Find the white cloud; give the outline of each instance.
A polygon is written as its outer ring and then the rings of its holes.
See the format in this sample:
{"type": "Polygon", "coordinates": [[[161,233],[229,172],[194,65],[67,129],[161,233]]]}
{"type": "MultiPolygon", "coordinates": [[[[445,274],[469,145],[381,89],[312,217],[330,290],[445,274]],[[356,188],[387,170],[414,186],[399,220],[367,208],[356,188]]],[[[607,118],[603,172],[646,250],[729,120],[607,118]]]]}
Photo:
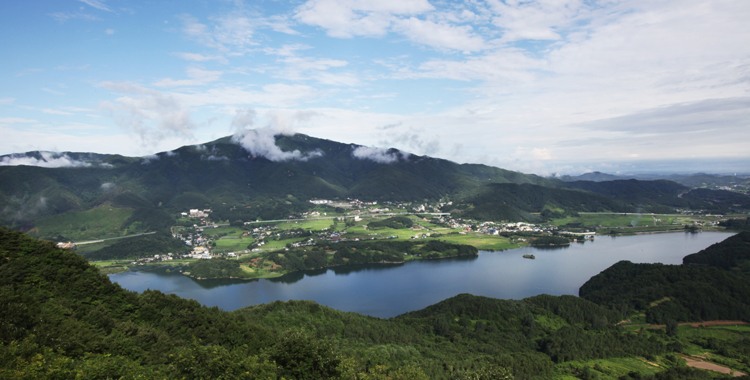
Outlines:
{"type": "Polygon", "coordinates": [[[61,24],[71,19],[80,19],[94,21],[101,20],[100,18],[94,15],[82,13],[60,12],[54,12],[56,13],[47,14],[52,17],[61,23],[61,24]]]}
{"type": "Polygon", "coordinates": [[[100,10],[107,11],[112,11],[100,0],[78,0],[89,5],[90,6],[100,10]]]}
{"type": "Polygon", "coordinates": [[[24,154],[15,154],[6,156],[0,159],[0,166],[16,166],[20,165],[44,167],[50,168],[69,167],[84,167],[91,166],[91,164],[87,162],[75,160],[70,157],[66,154],[62,154],[53,152],[39,152],[40,158],[28,156],[24,154]]]}
{"type": "Polygon", "coordinates": [[[276,61],[284,65],[279,68],[270,68],[269,70],[273,71],[275,77],[290,80],[302,81],[303,80],[314,80],[322,84],[338,86],[355,86],[362,83],[354,73],[348,72],[343,73],[339,72],[334,73],[327,71],[331,69],[342,68],[348,65],[347,61],[325,58],[302,57],[297,52],[312,48],[308,45],[296,44],[284,45],[280,48],[265,48],[264,52],[271,55],[276,55],[281,57],[276,61]]]}
{"type": "Polygon", "coordinates": [[[135,97],[127,96],[118,97],[114,102],[105,101],[101,104],[100,108],[110,111],[118,125],[126,130],[137,133],[144,143],[154,144],[167,136],[178,136],[184,138],[192,138],[196,123],[191,119],[190,112],[174,95],[160,92],[129,83],[101,82],[100,86],[116,91],[135,95],[135,97]]]}
{"type": "Polygon", "coordinates": [[[115,32],[115,30],[111,29],[106,29],[105,32],[107,35],[113,35],[115,32]]]}
{"type": "Polygon", "coordinates": [[[231,125],[232,129],[236,132],[239,132],[243,130],[253,126],[255,124],[255,120],[257,116],[257,112],[251,108],[245,109],[236,109],[236,115],[233,119],[231,125]]]}
{"type": "Polygon", "coordinates": [[[379,163],[388,164],[399,161],[400,158],[406,159],[407,156],[398,151],[391,151],[384,149],[372,147],[360,146],[352,150],[352,156],[356,158],[370,160],[379,163]]]}
{"type": "Polygon", "coordinates": [[[12,103],[17,99],[13,98],[0,98],[0,104],[8,104],[12,103]]]}
{"type": "Polygon", "coordinates": [[[343,38],[350,38],[354,36],[381,36],[386,34],[394,19],[393,15],[413,15],[423,13],[435,9],[427,0],[349,0],[345,1],[333,0],[310,0],[296,9],[294,18],[302,23],[325,28],[329,36],[343,38]]]}
{"type": "Polygon", "coordinates": [[[254,31],[259,25],[260,21],[254,18],[248,17],[243,11],[237,10],[218,17],[209,18],[212,23],[210,26],[199,22],[197,18],[186,14],[179,16],[183,24],[182,30],[185,35],[199,43],[205,46],[218,49],[222,51],[230,51],[234,50],[243,51],[249,47],[259,44],[254,39],[254,31]]]}
{"type": "Polygon", "coordinates": [[[422,63],[417,70],[399,70],[392,75],[397,78],[424,78],[451,79],[467,81],[476,80],[490,82],[528,82],[540,76],[540,70],[546,69],[548,65],[546,61],[528,56],[524,51],[516,48],[505,48],[477,57],[471,57],[463,61],[453,60],[435,59],[422,63]]]}
{"type": "Polygon", "coordinates": [[[64,111],[49,109],[43,109],[43,113],[47,114],[66,115],[73,115],[73,113],[64,111]]]}
{"type": "Polygon", "coordinates": [[[300,101],[311,99],[321,93],[310,86],[302,85],[292,85],[277,83],[263,86],[260,91],[237,87],[224,86],[211,88],[203,92],[181,93],[175,93],[174,96],[178,98],[187,106],[193,107],[207,105],[248,105],[278,107],[285,107],[298,104],[300,101]]]}
{"type": "Polygon", "coordinates": [[[141,163],[141,165],[148,165],[153,162],[156,161],[157,161],[161,158],[158,155],[154,154],[153,155],[149,155],[142,158],[141,163]]]}
{"type": "Polygon", "coordinates": [[[394,29],[408,37],[411,41],[429,46],[438,49],[449,49],[470,52],[482,50],[485,46],[483,39],[474,33],[472,27],[467,25],[459,26],[455,26],[445,23],[437,23],[427,20],[421,20],[414,17],[409,18],[396,21],[394,29]]]}
{"type": "Polygon", "coordinates": [[[39,121],[32,119],[19,118],[9,117],[2,117],[4,118],[0,118],[0,124],[6,124],[25,123],[36,123],[39,121]]]}
{"type": "Polygon", "coordinates": [[[202,62],[207,61],[217,61],[224,64],[229,63],[225,57],[218,55],[204,55],[196,53],[173,53],[174,55],[179,57],[185,60],[192,61],[202,62]]]}
{"type": "Polygon", "coordinates": [[[240,131],[235,134],[232,139],[239,144],[252,155],[262,157],[275,162],[295,160],[302,161],[306,161],[312,158],[322,156],[322,152],[318,151],[303,153],[299,150],[289,151],[283,151],[275,144],[275,136],[281,134],[288,135],[292,134],[285,131],[279,131],[271,127],[257,129],[240,131]]]}
{"type": "Polygon", "coordinates": [[[154,83],[154,86],[161,87],[197,86],[204,85],[211,82],[217,81],[223,73],[222,71],[209,71],[191,67],[191,68],[186,69],[186,74],[191,79],[174,80],[170,78],[166,78],[154,83]]]}
{"type": "Polygon", "coordinates": [[[558,40],[562,38],[559,31],[568,28],[577,21],[581,21],[587,13],[587,7],[583,0],[534,0],[521,2],[517,1],[511,1],[489,0],[489,5],[495,16],[491,22],[503,31],[502,40],[508,42],[523,40],[558,40]]]}

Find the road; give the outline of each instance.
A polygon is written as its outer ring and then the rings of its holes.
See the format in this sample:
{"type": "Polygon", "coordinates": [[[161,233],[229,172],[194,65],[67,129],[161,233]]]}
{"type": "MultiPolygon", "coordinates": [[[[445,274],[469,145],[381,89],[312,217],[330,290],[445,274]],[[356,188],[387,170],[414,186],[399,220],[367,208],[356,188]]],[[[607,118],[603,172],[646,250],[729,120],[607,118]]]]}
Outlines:
{"type": "Polygon", "coordinates": [[[74,242],[74,244],[79,245],[98,243],[111,240],[121,239],[133,237],[146,235],[150,235],[155,233],[157,232],[147,232],[145,233],[136,234],[118,237],[101,239],[81,242],[74,242]]]}
{"type": "MultiPolygon", "coordinates": [[[[269,220],[255,221],[245,222],[245,224],[270,223],[271,222],[295,222],[315,220],[322,220],[338,218],[350,218],[353,216],[347,215],[343,216],[335,216],[314,218],[298,219],[291,219],[269,220]]],[[[420,214],[421,215],[435,215],[437,216],[450,215],[450,213],[439,213],[421,212],[416,213],[383,213],[379,214],[359,215],[365,217],[387,216],[408,215],[420,214]]],[[[198,227],[210,228],[211,225],[207,226],[200,226],[198,227]]]]}

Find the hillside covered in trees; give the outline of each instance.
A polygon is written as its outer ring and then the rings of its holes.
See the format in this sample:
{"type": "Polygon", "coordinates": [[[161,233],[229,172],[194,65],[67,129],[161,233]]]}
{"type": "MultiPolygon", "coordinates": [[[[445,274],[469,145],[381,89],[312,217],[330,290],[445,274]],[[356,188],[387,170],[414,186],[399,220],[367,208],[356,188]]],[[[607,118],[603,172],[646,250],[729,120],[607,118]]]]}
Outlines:
{"type": "MultiPolygon", "coordinates": [[[[388,319],[383,319],[342,312],[307,301],[278,302],[227,312],[152,290],[139,294],[121,289],[79,255],[13,231],[0,228],[0,358],[0,377],[11,379],[36,378],[147,378],[350,379],[540,379],[590,376],[609,373],[604,368],[592,369],[584,363],[606,359],[635,357],[664,358],[665,368],[656,378],[706,378],[704,372],[683,368],[672,356],[684,346],[679,337],[628,332],[615,325],[625,314],[612,299],[602,296],[602,305],[574,296],[538,296],[520,300],[500,300],[463,294],[421,310],[388,319]]],[[[744,298],[743,286],[730,283],[731,275],[721,282],[744,298]]]]}

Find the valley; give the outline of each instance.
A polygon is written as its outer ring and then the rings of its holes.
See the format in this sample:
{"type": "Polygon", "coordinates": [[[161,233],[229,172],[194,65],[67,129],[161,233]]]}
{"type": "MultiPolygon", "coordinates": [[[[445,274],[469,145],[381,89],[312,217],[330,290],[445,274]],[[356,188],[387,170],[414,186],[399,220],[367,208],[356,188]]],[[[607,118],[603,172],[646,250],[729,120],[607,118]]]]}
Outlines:
{"type": "MultiPolygon", "coordinates": [[[[689,366],[681,355],[705,357],[715,365],[746,373],[747,332],[740,326],[692,327],[678,323],[729,319],[747,322],[747,233],[726,237],[747,228],[750,197],[737,191],[692,187],[666,180],[564,181],[474,164],[463,164],[390,150],[387,162],[356,155],[361,147],[299,134],[274,136],[277,147],[305,159],[275,160],[249,153],[229,137],[143,157],[70,153],[66,158],[86,160],[73,167],[0,166],[0,223],[16,231],[2,229],[2,314],[0,354],[12,359],[0,366],[0,375],[22,379],[27,368],[64,378],[71,373],[108,373],[115,377],[200,378],[216,362],[229,377],[300,378],[282,359],[289,345],[309,348],[302,358],[327,357],[326,377],[349,379],[460,379],[487,376],[528,379],[716,378],[689,366]]],[[[26,157],[46,157],[30,151],[26,157]]]]}

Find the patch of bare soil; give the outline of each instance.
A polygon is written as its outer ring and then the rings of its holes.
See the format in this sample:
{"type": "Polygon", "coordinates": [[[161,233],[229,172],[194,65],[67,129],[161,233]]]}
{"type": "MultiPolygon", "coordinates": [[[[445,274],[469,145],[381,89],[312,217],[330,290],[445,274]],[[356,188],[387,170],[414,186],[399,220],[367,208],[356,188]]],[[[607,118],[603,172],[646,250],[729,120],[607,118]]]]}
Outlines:
{"type": "MultiPolygon", "coordinates": [[[[721,373],[728,374],[732,373],[732,370],[730,368],[702,360],[706,357],[698,356],[692,356],[681,354],[679,355],[687,361],[687,366],[702,369],[709,370],[721,373]]],[[[743,373],[738,371],[734,371],[733,377],[740,377],[746,375],[743,373]]]]}

